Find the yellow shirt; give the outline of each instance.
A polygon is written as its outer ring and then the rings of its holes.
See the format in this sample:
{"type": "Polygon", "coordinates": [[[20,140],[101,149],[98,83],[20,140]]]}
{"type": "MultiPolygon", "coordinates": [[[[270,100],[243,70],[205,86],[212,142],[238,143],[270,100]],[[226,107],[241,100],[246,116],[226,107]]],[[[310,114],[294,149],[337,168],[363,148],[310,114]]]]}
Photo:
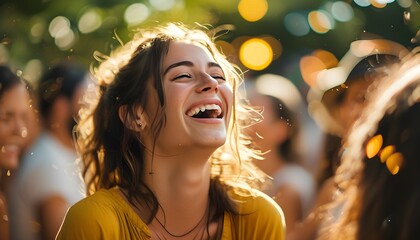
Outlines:
{"type": "MultiPolygon", "coordinates": [[[[102,189],[72,206],[69,210],[57,237],[58,240],[90,240],[101,239],[105,240],[126,239],[133,239],[137,240],[146,239],[151,239],[151,233],[147,226],[120,194],[118,188],[102,189]]],[[[285,222],[283,213],[279,206],[270,198],[257,190],[255,196],[239,196],[237,193],[232,195],[233,198],[239,200],[237,204],[239,215],[234,216],[226,212],[224,214],[223,226],[221,240],[227,240],[236,239],[240,240],[244,239],[285,240],[285,222]]]]}

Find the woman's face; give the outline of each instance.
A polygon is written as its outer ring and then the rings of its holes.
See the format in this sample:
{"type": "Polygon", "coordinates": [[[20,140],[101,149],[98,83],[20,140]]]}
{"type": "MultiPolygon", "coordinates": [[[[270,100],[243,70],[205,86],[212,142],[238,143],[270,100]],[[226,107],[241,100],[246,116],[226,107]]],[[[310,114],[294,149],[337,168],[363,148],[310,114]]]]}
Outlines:
{"type": "Polygon", "coordinates": [[[251,94],[250,97],[250,102],[253,106],[262,107],[263,109],[262,115],[264,120],[253,125],[249,128],[250,132],[249,134],[258,147],[263,151],[273,151],[281,143],[286,140],[288,128],[284,120],[280,120],[276,115],[276,114],[273,110],[273,104],[267,96],[256,94],[255,95],[251,94]]]}
{"type": "Polygon", "coordinates": [[[20,84],[15,86],[3,93],[3,95],[0,99],[0,169],[15,169],[18,165],[19,157],[25,142],[25,138],[27,134],[26,123],[26,119],[29,113],[29,97],[25,86],[20,84]]]}
{"type": "Polygon", "coordinates": [[[370,83],[372,83],[364,80],[355,80],[355,82],[350,85],[345,96],[344,100],[338,109],[337,118],[340,123],[345,130],[350,129],[353,124],[359,116],[365,104],[365,96],[370,83]]]}
{"type": "Polygon", "coordinates": [[[225,143],[229,122],[230,114],[232,110],[233,98],[232,90],[230,86],[226,81],[224,72],[211,56],[209,52],[200,47],[190,44],[178,42],[171,42],[169,50],[163,61],[163,83],[166,105],[166,123],[159,135],[157,140],[155,149],[157,154],[175,154],[180,153],[181,149],[190,149],[195,147],[202,148],[209,148],[213,151],[225,143]]]}

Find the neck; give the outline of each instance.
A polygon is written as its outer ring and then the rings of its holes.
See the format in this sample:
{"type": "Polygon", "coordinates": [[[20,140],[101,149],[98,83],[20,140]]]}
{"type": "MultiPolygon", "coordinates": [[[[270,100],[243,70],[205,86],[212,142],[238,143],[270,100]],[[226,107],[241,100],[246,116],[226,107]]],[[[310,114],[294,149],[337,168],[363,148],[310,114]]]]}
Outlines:
{"type": "Polygon", "coordinates": [[[153,160],[146,161],[154,164],[148,166],[146,177],[146,182],[148,185],[156,195],[162,207],[168,206],[168,208],[185,206],[185,207],[190,208],[192,203],[200,202],[207,203],[210,180],[210,165],[207,159],[192,159],[193,155],[190,154],[186,155],[180,155],[169,157],[164,157],[154,156],[153,160]]]}
{"type": "Polygon", "coordinates": [[[156,218],[151,224],[152,231],[162,232],[163,229],[172,234],[180,236],[188,232],[192,229],[201,224],[202,226],[190,233],[194,236],[194,231],[202,230],[204,226],[207,226],[207,213],[209,201],[210,173],[210,165],[208,161],[208,156],[201,155],[202,157],[190,151],[188,154],[179,154],[174,156],[166,157],[159,156],[155,154],[152,161],[151,155],[146,162],[154,165],[147,164],[146,183],[152,190],[158,199],[160,206],[156,218]],[[163,227],[159,228],[159,221],[163,227]],[[152,174],[149,173],[151,168],[152,174]],[[203,215],[206,215],[204,220],[203,215]]]}
{"type": "Polygon", "coordinates": [[[74,145],[73,138],[69,132],[67,128],[67,125],[63,123],[51,123],[53,124],[48,124],[48,126],[46,126],[47,131],[58,140],[61,144],[67,148],[72,149],[74,149],[74,145]]]}

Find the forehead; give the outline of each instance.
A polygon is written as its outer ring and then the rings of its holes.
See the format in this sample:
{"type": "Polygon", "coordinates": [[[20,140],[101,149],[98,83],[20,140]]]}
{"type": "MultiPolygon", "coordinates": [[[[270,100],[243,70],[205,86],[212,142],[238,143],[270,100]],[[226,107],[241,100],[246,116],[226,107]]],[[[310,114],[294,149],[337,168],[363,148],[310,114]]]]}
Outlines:
{"type": "Polygon", "coordinates": [[[180,60],[192,61],[193,63],[208,62],[216,62],[209,50],[202,46],[196,44],[181,42],[171,42],[169,46],[168,52],[163,62],[165,66],[174,62],[180,60]]]}
{"type": "Polygon", "coordinates": [[[28,102],[29,96],[27,91],[24,85],[20,84],[18,84],[9,89],[3,93],[3,94],[0,98],[0,111],[2,111],[12,109],[17,109],[22,106],[26,106],[28,102]]]}

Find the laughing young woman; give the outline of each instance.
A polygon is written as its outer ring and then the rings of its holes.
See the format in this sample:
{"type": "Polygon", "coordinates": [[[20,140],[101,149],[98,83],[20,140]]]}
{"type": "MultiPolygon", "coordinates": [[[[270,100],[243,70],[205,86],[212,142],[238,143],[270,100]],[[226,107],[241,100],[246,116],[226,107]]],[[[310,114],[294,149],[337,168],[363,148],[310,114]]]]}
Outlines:
{"type": "Polygon", "coordinates": [[[241,74],[217,49],[213,41],[201,28],[189,28],[180,24],[167,24],[144,32],[107,57],[102,56],[103,60],[94,73],[98,82],[97,91],[85,96],[100,98],[91,102],[82,114],[77,130],[78,149],[86,168],[85,175],[90,196],[70,208],[58,235],[58,239],[284,239],[285,227],[283,213],[273,200],[256,190],[265,177],[252,164],[252,159],[259,156],[248,144],[247,138],[242,131],[243,125],[251,120],[252,109],[245,106],[236,89],[242,80],[241,74]]]}

